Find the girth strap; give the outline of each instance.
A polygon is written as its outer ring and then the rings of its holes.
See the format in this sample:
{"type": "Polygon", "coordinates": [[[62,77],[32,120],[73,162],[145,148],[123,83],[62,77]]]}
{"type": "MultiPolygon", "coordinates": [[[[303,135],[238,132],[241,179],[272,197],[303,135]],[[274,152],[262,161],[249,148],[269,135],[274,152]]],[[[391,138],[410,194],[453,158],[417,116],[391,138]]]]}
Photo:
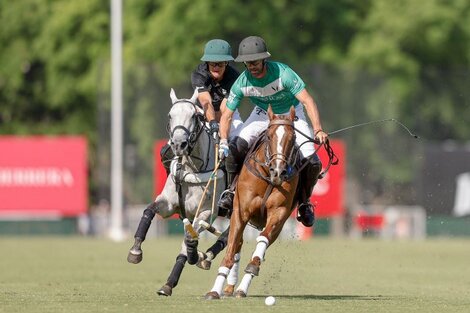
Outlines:
{"type": "Polygon", "coordinates": [[[261,214],[261,215],[262,220],[265,214],[266,208],[266,204],[267,200],[271,193],[274,187],[272,184],[269,184],[267,188],[264,196],[262,201],[262,205],[260,210],[261,214]]]}

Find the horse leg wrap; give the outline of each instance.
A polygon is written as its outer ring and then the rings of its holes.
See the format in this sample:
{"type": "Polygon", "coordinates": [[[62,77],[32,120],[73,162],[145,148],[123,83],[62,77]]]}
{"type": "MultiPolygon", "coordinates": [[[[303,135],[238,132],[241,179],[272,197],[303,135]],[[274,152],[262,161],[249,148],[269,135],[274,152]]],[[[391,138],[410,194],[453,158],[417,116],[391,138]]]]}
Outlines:
{"type": "Polygon", "coordinates": [[[269,245],[269,240],[264,236],[258,236],[256,240],[257,240],[257,243],[256,248],[252,256],[252,260],[256,257],[257,257],[262,261],[264,260],[264,256],[268,245],[269,245]]]}
{"type": "Polygon", "coordinates": [[[238,281],[239,264],[240,258],[240,253],[236,253],[234,256],[234,263],[228,275],[227,279],[227,283],[230,285],[235,285],[238,281]]]}
{"type": "Polygon", "coordinates": [[[186,251],[187,251],[188,263],[191,265],[193,265],[197,263],[199,259],[198,250],[197,251],[198,244],[198,240],[193,240],[186,237],[185,239],[186,251]]]}
{"type": "Polygon", "coordinates": [[[230,271],[230,269],[226,267],[219,267],[218,271],[218,275],[215,282],[213,287],[210,291],[218,293],[218,295],[221,295],[222,293],[223,286],[225,282],[226,278],[230,271]]]}
{"type": "Polygon", "coordinates": [[[226,247],[227,243],[229,228],[227,228],[219,237],[215,243],[206,251],[207,254],[210,253],[213,255],[212,259],[214,258],[226,247]]]}
{"type": "Polygon", "coordinates": [[[187,260],[186,256],[182,254],[179,254],[176,259],[175,265],[174,266],[169,276],[166,284],[172,288],[176,287],[177,285],[183,269],[187,260]]]}
{"type": "Polygon", "coordinates": [[[237,289],[237,293],[242,292],[246,295],[248,294],[248,289],[251,283],[253,276],[252,274],[246,273],[243,277],[237,289]]]}
{"type": "Polygon", "coordinates": [[[146,209],[144,210],[143,215],[140,221],[136,232],[134,238],[139,238],[143,241],[145,240],[148,230],[155,215],[157,210],[155,201],[154,203],[153,201],[152,203],[148,205],[146,209]]]}

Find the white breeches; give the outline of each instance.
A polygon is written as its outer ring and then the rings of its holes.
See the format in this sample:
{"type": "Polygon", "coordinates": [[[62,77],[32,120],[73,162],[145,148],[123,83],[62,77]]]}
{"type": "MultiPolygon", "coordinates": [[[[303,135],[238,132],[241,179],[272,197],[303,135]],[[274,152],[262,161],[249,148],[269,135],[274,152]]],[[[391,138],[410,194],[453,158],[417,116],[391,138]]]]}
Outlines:
{"type": "MultiPolygon", "coordinates": [[[[251,145],[268,126],[269,122],[269,118],[266,111],[261,108],[256,106],[248,118],[243,124],[239,132],[238,136],[242,138],[251,145]]],[[[300,104],[295,108],[296,116],[296,120],[294,123],[295,128],[310,137],[313,138],[312,132],[306,120],[302,105],[300,104]]],[[[309,142],[302,144],[309,139],[298,132],[296,134],[296,142],[300,149],[302,158],[307,158],[315,153],[315,148],[313,142],[309,142]]],[[[287,115],[290,113],[280,114],[283,115],[287,115]]]]}
{"type": "Polygon", "coordinates": [[[229,139],[234,138],[232,137],[238,136],[242,128],[243,124],[243,122],[240,116],[238,109],[233,113],[232,117],[231,128],[230,127],[229,139]]]}

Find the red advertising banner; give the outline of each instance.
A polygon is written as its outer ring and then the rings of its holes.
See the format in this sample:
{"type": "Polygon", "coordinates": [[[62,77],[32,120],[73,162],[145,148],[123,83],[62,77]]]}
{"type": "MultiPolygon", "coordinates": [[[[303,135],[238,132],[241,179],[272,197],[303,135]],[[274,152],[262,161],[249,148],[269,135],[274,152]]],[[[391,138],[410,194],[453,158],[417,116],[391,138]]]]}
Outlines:
{"type": "MultiPolygon", "coordinates": [[[[346,174],[345,171],[346,155],[344,142],[340,140],[330,140],[330,145],[339,160],[338,165],[331,165],[324,178],[319,180],[314,188],[311,198],[311,202],[316,204],[315,214],[316,218],[324,218],[338,216],[342,215],[344,212],[344,187],[346,174]]],[[[328,163],[328,157],[324,149],[322,148],[317,152],[321,160],[324,170],[328,163]]]]}
{"type": "Polygon", "coordinates": [[[154,167],[154,183],[155,197],[161,193],[165,185],[167,176],[166,171],[161,161],[160,150],[161,152],[162,147],[166,145],[168,142],[168,140],[160,140],[156,142],[155,141],[154,150],[154,158],[155,162],[154,167]]]}
{"type": "MultiPolygon", "coordinates": [[[[316,208],[315,212],[316,218],[324,218],[342,215],[344,212],[344,197],[345,171],[345,144],[340,140],[330,140],[330,144],[339,160],[338,165],[331,166],[324,178],[319,180],[315,187],[311,198],[311,202],[316,204],[316,208]]],[[[166,179],[166,173],[161,161],[160,154],[160,150],[167,142],[167,140],[160,140],[155,143],[154,149],[155,157],[155,170],[154,174],[155,188],[155,195],[160,194],[163,189],[166,179]]],[[[328,165],[328,156],[322,147],[318,152],[324,168],[328,165]]]]}
{"type": "Polygon", "coordinates": [[[87,161],[87,143],[84,137],[48,137],[42,136],[26,137],[0,136],[0,217],[17,216],[77,216],[87,211],[88,202],[87,161]]]}

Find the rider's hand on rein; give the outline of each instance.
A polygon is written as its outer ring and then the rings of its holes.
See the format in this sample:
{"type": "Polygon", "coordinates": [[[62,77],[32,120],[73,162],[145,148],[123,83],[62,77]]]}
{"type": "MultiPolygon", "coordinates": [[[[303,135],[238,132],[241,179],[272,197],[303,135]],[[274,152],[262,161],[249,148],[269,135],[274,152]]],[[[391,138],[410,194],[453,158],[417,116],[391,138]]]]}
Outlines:
{"type": "Polygon", "coordinates": [[[321,130],[316,131],[315,136],[315,140],[319,142],[319,144],[325,143],[327,139],[328,135],[326,132],[320,129],[321,130]]]}

